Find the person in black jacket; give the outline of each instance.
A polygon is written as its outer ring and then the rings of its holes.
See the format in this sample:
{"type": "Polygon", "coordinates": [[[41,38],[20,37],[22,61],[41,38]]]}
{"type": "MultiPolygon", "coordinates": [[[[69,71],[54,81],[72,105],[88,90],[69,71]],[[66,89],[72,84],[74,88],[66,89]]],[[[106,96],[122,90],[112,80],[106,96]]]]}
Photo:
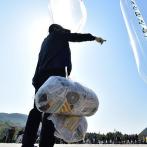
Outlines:
{"type": "MultiPolygon", "coordinates": [[[[71,58],[71,54],[69,46],[69,41],[73,42],[92,41],[96,40],[98,42],[102,44],[105,40],[100,37],[96,37],[90,34],[71,33],[70,30],[66,29],[61,26],[57,24],[52,24],[49,28],[49,34],[44,40],[42,44],[36,69],[32,82],[32,83],[35,88],[35,94],[38,90],[47,79],[51,76],[60,76],[65,77],[66,75],[65,67],[67,67],[68,74],[69,76],[72,68],[71,58]]],[[[51,114],[44,113],[42,119],[42,114],[36,107],[34,103],[34,108],[30,111],[26,125],[24,134],[22,142],[22,147],[34,147],[34,143],[35,143],[40,122],[42,121],[42,126],[41,130],[40,137],[39,147],[53,147],[55,142],[54,134],[55,130],[54,125],[51,120],[47,120],[47,117],[51,114]]]]}

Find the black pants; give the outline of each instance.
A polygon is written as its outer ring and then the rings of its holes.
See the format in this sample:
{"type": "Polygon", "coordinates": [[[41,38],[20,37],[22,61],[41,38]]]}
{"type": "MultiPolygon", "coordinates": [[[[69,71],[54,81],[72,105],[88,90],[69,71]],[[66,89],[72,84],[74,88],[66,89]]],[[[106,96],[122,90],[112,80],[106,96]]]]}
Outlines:
{"type": "MultiPolygon", "coordinates": [[[[22,143],[22,147],[34,147],[34,143],[36,142],[38,129],[41,121],[42,121],[42,126],[41,130],[40,137],[39,147],[53,147],[55,142],[55,139],[54,134],[55,130],[54,125],[51,120],[47,120],[47,117],[51,114],[46,113],[45,112],[43,117],[42,118],[42,114],[36,107],[34,103],[34,107],[29,113],[27,121],[23,138],[22,143]]],[[[40,78],[41,80],[36,82],[39,84],[35,85],[35,94],[41,86],[49,77],[54,75],[55,76],[60,76],[64,77],[66,76],[65,71],[64,69],[60,70],[56,70],[49,73],[45,74],[40,78]]]]}

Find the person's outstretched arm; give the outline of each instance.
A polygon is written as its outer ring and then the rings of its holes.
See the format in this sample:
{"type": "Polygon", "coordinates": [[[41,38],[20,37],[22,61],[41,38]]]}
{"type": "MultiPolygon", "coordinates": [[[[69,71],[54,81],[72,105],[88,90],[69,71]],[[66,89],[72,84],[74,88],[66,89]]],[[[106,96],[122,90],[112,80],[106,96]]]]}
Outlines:
{"type": "Polygon", "coordinates": [[[89,41],[92,41],[96,39],[97,38],[89,33],[85,34],[77,33],[67,33],[66,36],[68,41],[75,42],[89,41]]]}
{"type": "Polygon", "coordinates": [[[100,43],[103,44],[104,41],[107,41],[105,40],[100,37],[93,36],[92,34],[88,33],[88,34],[74,33],[67,33],[66,36],[67,40],[72,42],[76,42],[89,41],[94,41],[95,40],[100,43]]]}

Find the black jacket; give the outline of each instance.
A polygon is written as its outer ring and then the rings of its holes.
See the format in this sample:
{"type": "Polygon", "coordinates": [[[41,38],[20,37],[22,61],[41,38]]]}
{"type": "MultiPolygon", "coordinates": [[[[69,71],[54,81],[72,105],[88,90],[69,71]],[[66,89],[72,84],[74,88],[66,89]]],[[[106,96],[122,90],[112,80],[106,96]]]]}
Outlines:
{"type": "Polygon", "coordinates": [[[56,32],[52,32],[45,38],[42,44],[36,69],[35,74],[33,78],[33,83],[37,82],[44,74],[45,72],[46,74],[48,73],[52,70],[57,69],[65,69],[65,66],[67,66],[70,72],[72,66],[71,61],[71,54],[69,46],[69,41],[74,42],[90,41],[95,40],[95,37],[90,34],[71,33],[56,32]]]}

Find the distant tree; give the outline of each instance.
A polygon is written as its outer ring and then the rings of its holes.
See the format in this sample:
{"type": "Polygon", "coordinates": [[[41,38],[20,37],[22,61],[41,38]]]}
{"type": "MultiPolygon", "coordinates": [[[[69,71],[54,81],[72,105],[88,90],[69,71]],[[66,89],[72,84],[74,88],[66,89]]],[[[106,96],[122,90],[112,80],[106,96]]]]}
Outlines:
{"type": "Polygon", "coordinates": [[[106,135],[106,139],[108,144],[115,142],[114,141],[114,134],[110,132],[109,131],[106,135]]]}
{"type": "Polygon", "coordinates": [[[117,144],[121,144],[122,142],[122,138],[123,136],[121,132],[117,131],[114,133],[114,143],[117,144]]]}

